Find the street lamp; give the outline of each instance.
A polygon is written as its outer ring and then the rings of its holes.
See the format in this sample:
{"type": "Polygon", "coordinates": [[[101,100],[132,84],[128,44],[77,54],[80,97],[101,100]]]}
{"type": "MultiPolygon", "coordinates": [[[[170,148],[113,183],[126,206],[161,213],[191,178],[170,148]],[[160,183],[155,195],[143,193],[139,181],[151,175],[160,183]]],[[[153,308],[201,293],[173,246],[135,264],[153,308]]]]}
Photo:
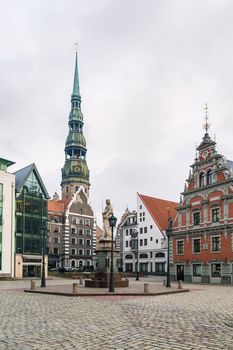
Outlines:
{"type": "Polygon", "coordinates": [[[168,239],[168,243],[167,258],[167,278],[166,287],[171,287],[170,280],[170,239],[172,235],[172,228],[173,220],[170,216],[168,219],[168,226],[166,230],[166,234],[168,239]]]}
{"type": "Polygon", "coordinates": [[[137,259],[135,264],[136,272],[136,278],[135,280],[139,281],[139,277],[138,260],[139,260],[138,257],[138,232],[135,228],[135,231],[134,229],[131,235],[133,239],[133,249],[135,249],[136,250],[135,255],[136,259],[137,259]]]}
{"type": "Polygon", "coordinates": [[[114,276],[113,259],[113,234],[114,228],[116,225],[117,219],[112,213],[112,215],[109,219],[109,225],[111,228],[112,233],[111,238],[111,262],[110,271],[109,288],[109,292],[114,292],[114,276]]]}
{"type": "Polygon", "coordinates": [[[41,283],[41,287],[46,287],[45,272],[45,236],[48,230],[47,226],[45,225],[47,224],[43,224],[42,228],[41,226],[42,236],[42,266],[41,283]]]}

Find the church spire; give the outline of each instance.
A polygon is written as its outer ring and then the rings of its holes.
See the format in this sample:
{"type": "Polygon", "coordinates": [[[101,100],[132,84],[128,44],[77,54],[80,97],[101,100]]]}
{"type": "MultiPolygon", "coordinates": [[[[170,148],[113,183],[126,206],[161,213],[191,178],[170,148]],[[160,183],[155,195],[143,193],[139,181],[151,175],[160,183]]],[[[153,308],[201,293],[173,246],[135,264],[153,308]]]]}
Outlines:
{"type": "Polygon", "coordinates": [[[73,90],[72,97],[79,96],[81,97],[80,94],[79,82],[78,67],[78,63],[77,52],[76,50],[75,66],[74,80],[73,85],[73,90]]]}
{"type": "Polygon", "coordinates": [[[61,184],[62,188],[62,198],[71,198],[81,185],[83,186],[86,194],[88,195],[90,186],[89,179],[89,170],[86,161],[86,142],[85,138],[83,134],[83,115],[81,109],[81,97],[79,88],[78,65],[77,53],[76,51],[75,63],[75,67],[73,87],[73,91],[71,97],[71,110],[69,116],[69,131],[68,135],[66,139],[65,148],[65,162],[64,166],[62,170],[62,180],[61,184]]]}

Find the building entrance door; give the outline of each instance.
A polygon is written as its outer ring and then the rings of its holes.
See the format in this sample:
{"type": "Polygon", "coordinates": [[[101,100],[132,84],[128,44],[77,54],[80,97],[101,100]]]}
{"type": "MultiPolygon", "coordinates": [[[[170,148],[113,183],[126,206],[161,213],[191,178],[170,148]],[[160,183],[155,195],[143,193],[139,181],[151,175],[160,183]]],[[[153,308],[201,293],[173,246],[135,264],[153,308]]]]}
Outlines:
{"type": "Polygon", "coordinates": [[[177,280],[181,280],[184,281],[184,265],[177,265],[177,280]]]}

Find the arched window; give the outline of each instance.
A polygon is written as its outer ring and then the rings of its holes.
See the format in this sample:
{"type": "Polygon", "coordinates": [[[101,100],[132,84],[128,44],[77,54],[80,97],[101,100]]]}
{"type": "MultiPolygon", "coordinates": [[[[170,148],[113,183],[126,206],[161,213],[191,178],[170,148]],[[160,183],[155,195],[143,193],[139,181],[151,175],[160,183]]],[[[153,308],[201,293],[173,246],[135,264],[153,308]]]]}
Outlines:
{"type": "Polygon", "coordinates": [[[205,174],[203,173],[201,173],[199,179],[200,188],[201,187],[205,186],[204,185],[205,174]]]}
{"type": "Polygon", "coordinates": [[[71,265],[71,267],[75,267],[75,260],[72,260],[71,265]]]}
{"type": "Polygon", "coordinates": [[[155,254],[156,259],[157,258],[161,258],[165,257],[165,254],[163,252],[159,252],[155,254]]]}
{"type": "Polygon", "coordinates": [[[81,259],[79,262],[79,267],[83,267],[83,261],[81,259]]]}
{"type": "Polygon", "coordinates": [[[208,171],[207,176],[207,185],[209,185],[213,183],[214,181],[214,174],[212,169],[208,171]]]}
{"type": "Polygon", "coordinates": [[[129,255],[126,255],[125,259],[132,259],[133,258],[132,255],[128,254],[129,255]]]}
{"type": "Polygon", "coordinates": [[[142,258],[148,258],[148,255],[143,253],[142,254],[141,253],[139,257],[142,258]]]}

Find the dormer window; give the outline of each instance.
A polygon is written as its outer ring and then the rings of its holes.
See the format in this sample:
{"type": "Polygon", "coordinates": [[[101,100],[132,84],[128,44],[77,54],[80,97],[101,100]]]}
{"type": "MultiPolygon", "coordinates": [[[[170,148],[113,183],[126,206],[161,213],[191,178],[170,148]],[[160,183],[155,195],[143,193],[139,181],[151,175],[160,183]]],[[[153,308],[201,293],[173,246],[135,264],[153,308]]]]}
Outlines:
{"type": "Polygon", "coordinates": [[[214,175],[213,170],[209,170],[207,174],[207,185],[211,185],[214,181],[214,175]]]}
{"type": "Polygon", "coordinates": [[[199,179],[200,188],[201,187],[203,187],[205,183],[204,182],[205,178],[205,174],[203,173],[201,173],[199,179]]]}

